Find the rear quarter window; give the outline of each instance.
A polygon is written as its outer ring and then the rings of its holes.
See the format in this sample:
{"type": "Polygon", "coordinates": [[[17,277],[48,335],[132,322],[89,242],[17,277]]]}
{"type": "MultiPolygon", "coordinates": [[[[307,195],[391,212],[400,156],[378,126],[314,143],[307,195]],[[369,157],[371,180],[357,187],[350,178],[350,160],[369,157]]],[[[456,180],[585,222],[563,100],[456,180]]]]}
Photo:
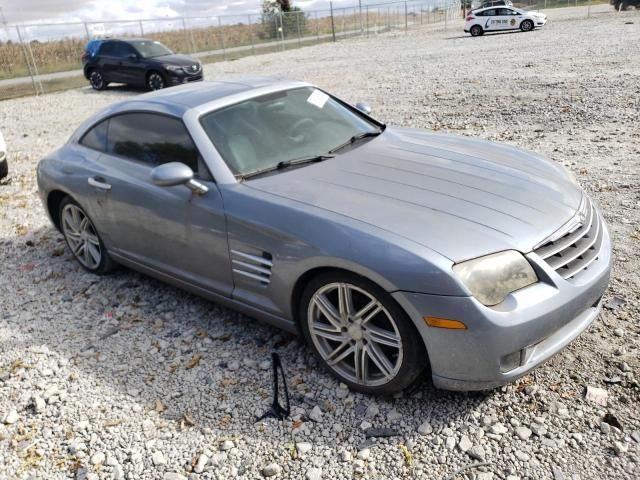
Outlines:
{"type": "Polygon", "coordinates": [[[80,144],[87,147],[101,152],[105,152],[107,147],[107,134],[109,121],[108,119],[99,123],[86,132],[80,140],[80,144]]]}

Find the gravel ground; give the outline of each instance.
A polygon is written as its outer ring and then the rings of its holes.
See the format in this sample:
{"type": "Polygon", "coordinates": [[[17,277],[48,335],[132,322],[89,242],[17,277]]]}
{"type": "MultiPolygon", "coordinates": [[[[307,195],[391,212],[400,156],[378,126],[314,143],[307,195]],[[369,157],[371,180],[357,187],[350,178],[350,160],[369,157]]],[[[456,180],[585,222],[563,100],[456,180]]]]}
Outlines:
{"type": "Polygon", "coordinates": [[[614,241],[615,259],[612,280],[601,315],[593,327],[554,359],[514,384],[486,393],[456,394],[434,390],[428,378],[397,399],[373,398],[350,392],[322,370],[297,338],[133,272],[125,271],[101,279],[82,272],[45,216],[38,199],[34,171],[37,161],[66,140],[79,122],[110,102],[138,93],[117,87],[101,94],[85,89],[0,103],[0,125],[10,149],[11,178],[0,189],[0,478],[152,479],[273,478],[341,479],[443,478],[469,463],[486,462],[455,477],[479,479],[615,479],[640,477],[640,327],[640,261],[636,253],[640,243],[640,63],[634,45],[640,44],[640,11],[615,14],[602,5],[587,20],[585,8],[549,11],[550,23],[541,31],[470,38],[451,27],[447,33],[417,31],[374,39],[359,39],[206,66],[208,78],[245,74],[277,74],[312,81],[350,101],[366,100],[381,120],[395,124],[478,136],[533,149],[569,167],[602,208],[614,241]],[[293,418],[282,425],[274,420],[253,423],[270,404],[269,355],[275,348],[281,355],[292,391],[293,418]],[[608,396],[606,406],[585,398],[586,386],[601,388],[608,396]],[[369,438],[374,428],[391,436],[369,438]]]}

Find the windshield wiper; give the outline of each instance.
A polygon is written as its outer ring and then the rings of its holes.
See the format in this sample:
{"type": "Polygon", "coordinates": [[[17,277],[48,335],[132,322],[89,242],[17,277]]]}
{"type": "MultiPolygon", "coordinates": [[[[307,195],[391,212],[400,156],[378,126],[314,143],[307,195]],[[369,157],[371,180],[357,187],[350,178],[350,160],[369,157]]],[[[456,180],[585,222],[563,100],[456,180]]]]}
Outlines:
{"type": "Polygon", "coordinates": [[[351,145],[359,140],[370,137],[375,137],[381,134],[385,130],[383,129],[376,131],[371,131],[363,132],[359,134],[352,136],[350,139],[329,151],[330,154],[335,153],[340,150],[346,147],[351,145]]]}
{"type": "Polygon", "coordinates": [[[332,158],[334,157],[334,155],[326,154],[316,155],[303,157],[279,162],[275,168],[278,169],[283,169],[298,165],[317,162],[332,158]]]}
{"type": "Polygon", "coordinates": [[[281,161],[274,166],[248,173],[241,176],[243,180],[260,175],[304,164],[318,162],[329,159],[334,157],[334,155],[326,154],[316,155],[281,161]]]}

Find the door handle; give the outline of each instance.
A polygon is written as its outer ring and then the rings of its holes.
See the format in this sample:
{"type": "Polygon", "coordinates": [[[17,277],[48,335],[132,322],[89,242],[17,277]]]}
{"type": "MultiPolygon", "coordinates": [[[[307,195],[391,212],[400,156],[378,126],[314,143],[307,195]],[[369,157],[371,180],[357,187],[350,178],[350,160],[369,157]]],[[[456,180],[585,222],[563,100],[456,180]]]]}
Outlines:
{"type": "Polygon", "coordinates": [[[93,187],[97,189],[105,191],[109,191],[111,189],[111,185],[107,183],[104,182],[104,178],[100,177],[89,177],[88,180],[88,184],[93,187]]]}

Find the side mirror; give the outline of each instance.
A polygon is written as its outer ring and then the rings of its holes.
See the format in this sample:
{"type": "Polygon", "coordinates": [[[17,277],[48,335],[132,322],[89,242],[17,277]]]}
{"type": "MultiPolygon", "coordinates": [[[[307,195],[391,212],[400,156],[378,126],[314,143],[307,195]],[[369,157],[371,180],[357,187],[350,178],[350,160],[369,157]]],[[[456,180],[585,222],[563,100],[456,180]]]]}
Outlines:
{"type": "Polygon", "coordinates": [[[370,115],[372,110],[368,103],[362,102],[357,102],[355,106],[356,109],[367,115],[370,115]]]}
{"type": "Polygon", "coordinates": [[[155,185],[166,187],[181,185],[185,185],[195,193],[200,195],[204,194],[209,190],[206,186],[192,179],[194,174],[190,167],[180,162],[171,162],[155,167],[151,172],[151,179],[155,185]]]}
{"type": "Polygon", "coordinates": [[[130,53],[127,57],[129,61],[136,61],[138,60],[138,56],[134,53],[130,53]]]}

